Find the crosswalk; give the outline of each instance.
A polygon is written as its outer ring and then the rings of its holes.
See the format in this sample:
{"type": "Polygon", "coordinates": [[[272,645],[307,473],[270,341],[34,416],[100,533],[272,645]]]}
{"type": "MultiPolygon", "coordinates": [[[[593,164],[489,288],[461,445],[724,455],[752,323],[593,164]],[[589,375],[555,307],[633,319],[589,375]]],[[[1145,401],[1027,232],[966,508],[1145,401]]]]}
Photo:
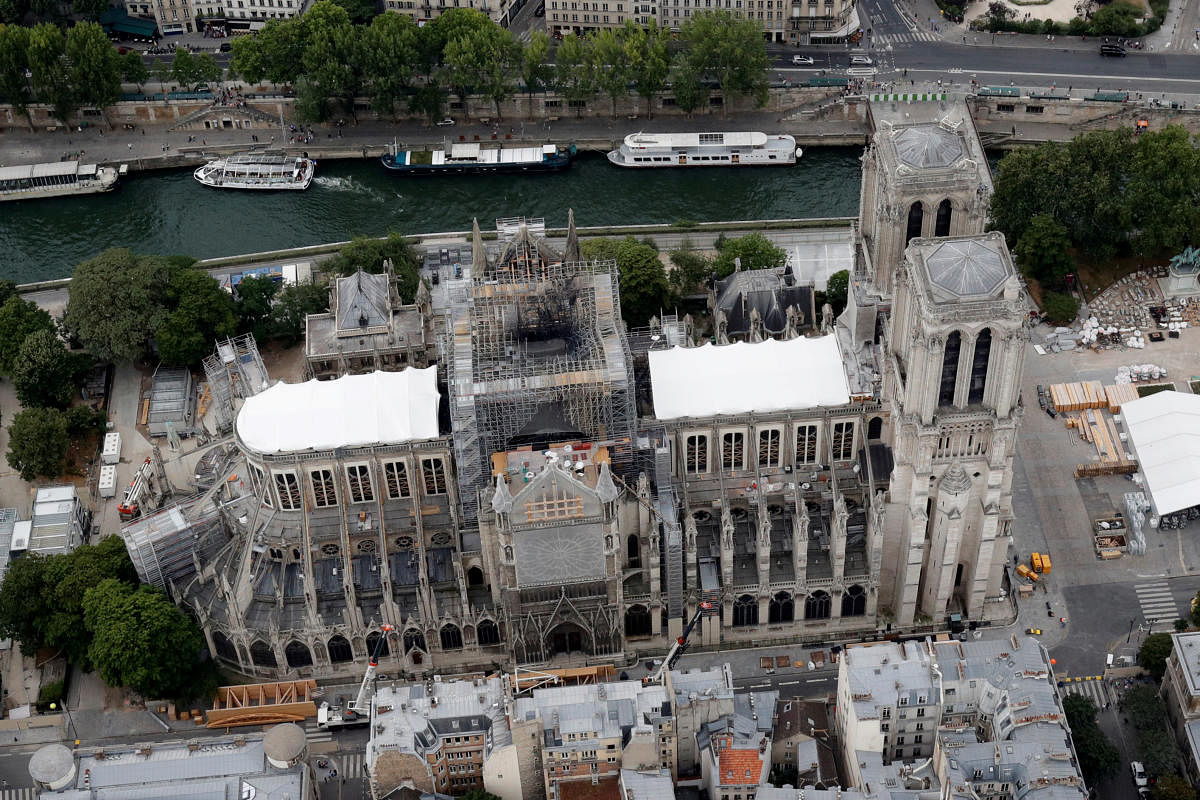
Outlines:
{"type": "Polygon", "coordinates": [[[354,778],[361,778],[366,776],[365,763],[365,757],[364,753],[351,753],[338,756],[337,760],[341,766],[338,767],[339,777],[354,778]]]}
{"type": "Polygon", "coordinates": [[[1150,583],[1136,584],[1134,589],[1144,617],[1148,621],[1173,621],[1181,616],[1177,602],[1171,593],[1166,580],[1161,580],[1150,583]]]}
{"type": "Polygon", "coordinates": [[[1081,695],[1091,700],[1097,709],[1103,709],[1106,705],[1114,700],[1108,687],[1103,680],[1073,680],[1064,684],[1061,690],[1063,695],[1072,694],[1081,695]]]}
{"type": "Polygon", "coordinates": [[[304,725],[306,740],[310,743],[327,742],[333,739],[332,732],[328,730],[319,728],[315,719],[307,719],[304,725]]]}
{"type": "Polygon", "coordinates": [[[921,31],[917,32],[893,33],[881,33],[872,38],[876,48],[890,44],[908,44],[920,42],[932,42],[941,41],[941,36],[931,32],[921,31]]]}
{"type": "Polygon", "coordinates": [[[0,800],[35,800],[36,796],[36,789],[33,787],[25,787],[21,788],[12,788],[0,790],[0,800]]]}

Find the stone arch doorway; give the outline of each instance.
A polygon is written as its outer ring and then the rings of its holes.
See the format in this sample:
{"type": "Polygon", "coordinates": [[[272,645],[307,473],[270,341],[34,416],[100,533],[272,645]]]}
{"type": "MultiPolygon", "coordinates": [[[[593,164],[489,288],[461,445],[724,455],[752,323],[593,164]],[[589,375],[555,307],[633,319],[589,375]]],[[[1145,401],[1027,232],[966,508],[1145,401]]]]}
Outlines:
{"type": "Polygon", "coordinates": [[[574,653],[581,653],[588,654],[590,650],[590,637],[587,631],[575,623],[563,622],[551,629],[547,635],[547,650],[550,655],[568,655],[574,653]]]}
{"type": "Polygon", "coordinates": [[[651,617],[647,606],[636,604],[629,607],[625,614],[625,635],[633,637],[651,635],[651,617]]]}
{"type": "Polygon", "coordinates": [[[238,654],[232,642],[222,633],[218,631],[213,633],[212,639],[216,657],[238,664],[238,654]]]}
{"type": "Polygon", "coordinates": [[[340,635],[335,635],[329,639],[327,645],[329,658],[332,663],[341,663],[348,662],[353,660],[353,652],[349,641],[344,637],[340,635]]]}
{"type": "Polygon", "coordinates": [[[952,205],[950,199],[947,198],[942,200],[937,209],[935,219],[935,230],[934,235],[940,237],[950,236],[950,232],[952,216],[952,205]]]}
{"type": "Polygon", "coordinates": [[[924,210],[921,201],[915,201],[910,207],[908,214],[905,242],[906,245],[914,238],[921,236],[922,230],[924,210]]]}
{"type": "Polygon", "coordinates": [[[289,667],[296,668],[311,666],[313,662],[312,654],[308,647],[300,641],[294,640],[289,642],[285,649],[285,657],[289,667]]]}
{"type": "Polygon", "coordinates": [[[876,416],[871,419],[868,424],[867,437],[868,441],[879,441],[882,437],[883,422],[882,417],[876,416]]]}
{"type": "Polygon", "coordinates": [[[467,571],[467,582],[468,586],[483,586],[485,582],[483,570],[477,566],[472,566],[467,571]]]}
{"type": "Polygon", "coordinates": [[[275,654],[272,648],[266,643],[262,641],[256,641],[251,646],[250,652],[252,663],[257,666],[273,668],[277,667],[277,662],[275,654]]]}
{"type": "Polygon", "coordinates": [[[372,631],[366,638],[366,650],[368,655],[373,655],[377,646],[379,646],[378,656],[387,656],[389,653],[389,645],[386,638],[378,631],[372,631]]]}

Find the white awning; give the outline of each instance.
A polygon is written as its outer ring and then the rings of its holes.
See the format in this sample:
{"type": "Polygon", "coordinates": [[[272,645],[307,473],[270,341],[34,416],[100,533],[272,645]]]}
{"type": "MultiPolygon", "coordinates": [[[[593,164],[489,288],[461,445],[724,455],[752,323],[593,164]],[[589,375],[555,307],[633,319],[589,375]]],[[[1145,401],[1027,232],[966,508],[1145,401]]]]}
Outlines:
{"type": "Polygon", "coordinates": [[[1200,396],[1172,391],[1163,391],[1122,405],[1121,412],[1155,512],[1162,515],[1200,504],[1200,396]]]}
{"type": "Polygon", "coordinates": [[[312,380],[297,384],[279,383],[245,400],[237,418],[237,434],[248,449],[261,453],[289,452],[375,445],[436,438],[439,434],[438,423],[439,395],[436,378],[436,366],[423,369],[410,368],[399,372],[375,372],[370,374],[345,376],[331,381],[312,380]]]}
{"type": "Polygon", "coordinates": [[[696,418],[722,415],[846,405],[849,401],[849,390],[840,350],[834,335],[817,338],[798,338],[786,341],[770,340],[759,343],[739,343],[721,346],[706,344],[697,348],[675,348],[650,352],[649,357],[655,417],[661,420],[689,417],[696,418]]]}

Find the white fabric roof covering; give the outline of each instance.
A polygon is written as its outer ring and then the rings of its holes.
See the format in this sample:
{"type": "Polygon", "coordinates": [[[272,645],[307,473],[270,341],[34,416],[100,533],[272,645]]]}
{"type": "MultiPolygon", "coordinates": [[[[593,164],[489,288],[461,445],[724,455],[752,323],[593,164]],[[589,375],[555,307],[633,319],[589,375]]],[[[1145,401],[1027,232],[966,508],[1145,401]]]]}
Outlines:
{"type": "Polygon", "coordinates": [[[437,438],[439,397],[436,379],[436,366],[423,369],[410,368],[399,372],[377,372],[361,375],[351,375],[328,381],[313,380],[296,384],[279,383],[245,400],[236,421],[237,433],[247,447],[262,454],[385,444],[437,438]]]}
{"type": "Polygon", "coordinates": [[[1122,413],[1155,511],[1159,514],[1168,514],[1200,503],[1200,396],[1172,391],[1164,391],[1122,405],[1122,413]]]}
{"type": "Polygon", "coordinates": [[[759,343],[738,343],[721,346],[706,344],[700,347],[650,351],[649,356],[655,416],[662,420],[689,417],[698,418],[719,415],[844,405],[849,402],[849,391],[840,351],[834,335],[817,338],[798,338],[786,341],[769,340],[759,343]]]}

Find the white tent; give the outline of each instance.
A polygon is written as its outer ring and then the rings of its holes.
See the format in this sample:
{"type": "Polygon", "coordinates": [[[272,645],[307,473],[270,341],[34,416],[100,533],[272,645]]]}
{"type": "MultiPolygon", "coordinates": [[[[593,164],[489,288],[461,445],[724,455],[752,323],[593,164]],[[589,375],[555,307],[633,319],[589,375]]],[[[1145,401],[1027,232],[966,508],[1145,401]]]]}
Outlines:
{"type": "Polygon", "coordinates": [[[840,350],[835,335],[816,338],[798,338],[786,341],[768,340],[758,343],[738,343],[721,346],[706,344],[700,347],[650,351],[649,357],[655,417],[661,420],[689,417],[698,418],[721,415],[845,405],[849,400],[849,390],[840,350]]]}
{"type": "Polygon", "coordinates": [[[399,372],[377,371],[369,374],[345,376],[331,381],[312,380],[297,384],[278,383],[262,392],[246,399],[237,417],[237,434],[248,448],[261,454],[365,446],[435,438],[439,435],[438,424],[439,395],[436,379],[436,366],[423,369],[408,368],[399,372]]]}
{"type": "Polygon", "coordinates": [[[1200,504],[1200,396],[1172,391],[1163,391],[1122,405],[1122,414],[1155,512],[1161,516],[1200,504]]]}

